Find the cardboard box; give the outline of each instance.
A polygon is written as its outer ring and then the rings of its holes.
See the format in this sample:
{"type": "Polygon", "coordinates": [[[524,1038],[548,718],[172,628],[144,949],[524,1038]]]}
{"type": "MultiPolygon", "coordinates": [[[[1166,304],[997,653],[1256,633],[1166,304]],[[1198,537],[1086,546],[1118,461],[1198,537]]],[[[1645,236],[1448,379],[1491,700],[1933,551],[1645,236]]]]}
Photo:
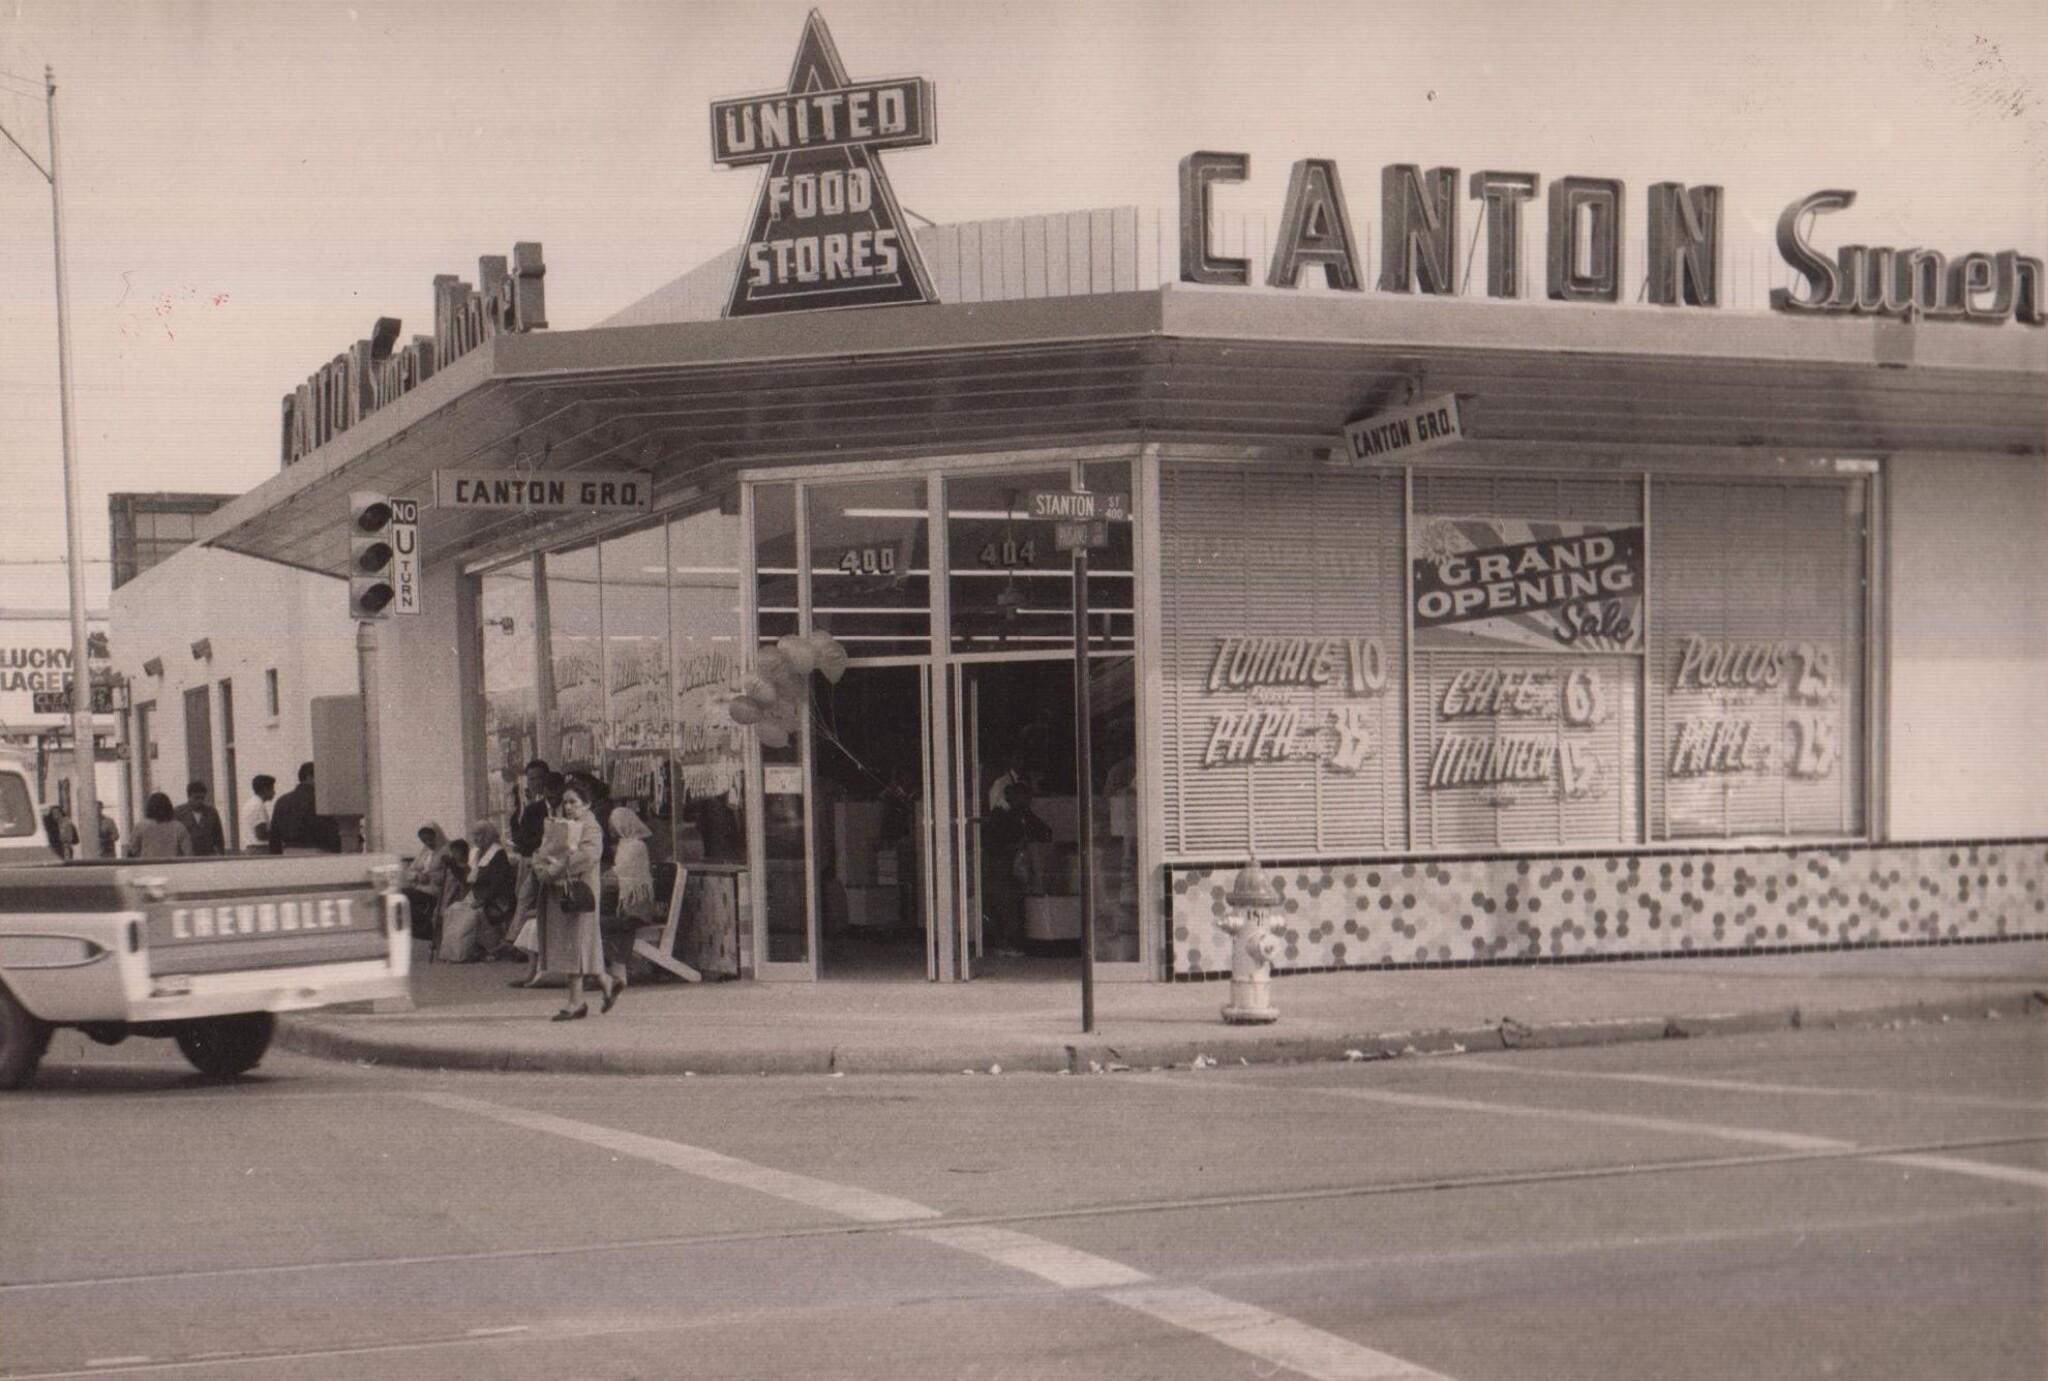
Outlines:
{"type": "Polygon", "coordinates": [[[895,926],[899,922],[900,890],[893,887],[848,887],[845,893],[847,925],[852,928],[887,928],[895,926]]]}
{"type": "Polygon", "coordinates": [[[832,811],[833,870],[836,877],[849,888],[875,886],[874,858],[882,824],[882,807],[878,803],[841,801],[834,803],[832,811]]]}
{"type": "Polygon", "coordinates": [[[1081,911],[1079,898],[1074,896],[1027,896],[1024,900],[1025,938],[1032,942],[1043,942],[1078,939],[1081,933],[1081,911]]]}

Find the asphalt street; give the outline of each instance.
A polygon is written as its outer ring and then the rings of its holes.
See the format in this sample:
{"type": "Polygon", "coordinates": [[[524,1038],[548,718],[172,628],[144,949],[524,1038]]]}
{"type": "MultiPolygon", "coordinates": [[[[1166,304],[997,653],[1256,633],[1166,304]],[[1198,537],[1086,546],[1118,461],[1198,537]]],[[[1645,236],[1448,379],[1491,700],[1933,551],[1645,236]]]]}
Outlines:
{"type": "Polygon", "coordinates": [[[1561,1378],[2037,1378],[2048,1373],[2048,1036],[2039,1020],[1979,1020],[1382,1061],[1043,1074],[648,1077],[443,1074],[360,1067],[274,1053],[254,1078],[209,1084],[156,1045],[60,1046],[34,1088],[0,1101],[0,1377],[346,1378],[1057,1377],[1561,1378]]]}

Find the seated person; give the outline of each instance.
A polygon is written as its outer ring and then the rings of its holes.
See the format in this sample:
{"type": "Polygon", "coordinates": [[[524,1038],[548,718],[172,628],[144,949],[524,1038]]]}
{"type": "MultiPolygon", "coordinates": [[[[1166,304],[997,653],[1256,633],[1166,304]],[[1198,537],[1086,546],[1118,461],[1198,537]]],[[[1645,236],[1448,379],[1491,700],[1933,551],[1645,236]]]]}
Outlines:
{"type": "Polygon", "coordinates": [[[415,935],[430,935],[447,878],[448,837],[435,822],[429,821],[418,829],[417,836],[422,847],[407,864],[402,880],[402,888],[411,904],[415,935]]]}
{"type": "Polygon", "coordinates": [[[477,903],[480,913],[479,940],[490,957],[512,957],[507,928],[516,908],[517,890],[517,867],[502,845],[499,827],[486,820],[473,825],[469,841],[471,852],[469,877],[472,899],[477,903]]]}

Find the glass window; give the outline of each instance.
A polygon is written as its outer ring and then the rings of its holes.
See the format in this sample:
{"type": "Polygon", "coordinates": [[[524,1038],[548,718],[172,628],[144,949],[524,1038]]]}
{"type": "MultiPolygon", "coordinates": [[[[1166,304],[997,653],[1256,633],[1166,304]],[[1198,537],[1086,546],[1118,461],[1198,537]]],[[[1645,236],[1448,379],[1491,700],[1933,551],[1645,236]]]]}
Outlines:
{"type": "Polygon", "coordinates": [[[950,478],[945,483],[952,649],[957,652],[1042,651],[1073,647],[1073,568],[1070,553],[1054,550],[1054,524],[1033,519],[1028,510],[1030,493],[1041,490],[1067,491],[1073,488],[1068,467],[1040,471],[950,478]]]}
{"type": "Polygon", "coordinates": [[[808,490],[808,537],[813,628],[840,640],[851,658],[930,653],[930,579],[926,488],[923,480],[890,480],[813,487],[808,490]]]}
{"type": "Polygon", "coordinates": [[[788,485],[761,485],[753,491],[757,619],[761,639],[769,642],[798,630],[799,592],[794,489],[788,485]]]}
{"type": "Polygon", "coordinates": [[[1639,723],[1645,552],[1639,481],[1444,474],[1417,478],[1409,535],[1414,694],[1409,749],[1416,847],[1431,849],[1535,848],[1639,843],[1639,791],[1642,768],[1639,723]]]}
{"type": "Polygon", "coordinates": [[[28,793],[25,778],[13,773],[0,773],[0,837],[24,837],[37,833],[42,827],[28,793]]]}
{"type": "Polygon", "coordinates": [[[1853,836],[1863,829],[1863,760],[1864,490],[1861,484],[1779,484],[1667,480],[1653,487],[1654,551],[1650,795],[1653,826],[1659,838],[1853,836]]]}
{"type": "Polygon", "coordinates": [[[1161,808],[1167,849],[1197,855],[1399,850],[1408,843],[1404,744],[1406,626],[1402,602],[1404,489],[1400,474],[1267,465],[1258,469],[1167,463],[1161,472],[1161,697],[1156,711],[1163,770],[1161,808]]]}
{"type": "MultiPolygon", "coordinates": [[[[1098,651],[1107,645],[1127,649],[1135,647],[1134,522],[1110,522],[1104,530],[1107,544],[1090,549],[1088,591],[1092,645],[1098,651]]],[[[1131,464],[1126,460],[1090,463],[1082,468],[1089,490],[1100,495],[1122,495],[1127,509],[1132,496],[1131,464]]]]}
{"type": "Polygon", "coordinates": [[[548,651],[548,686],[544,688],[542,708],[552,707],[555,730],[543,754],[557,770],[597,767],[604,744],[606,709],[602,677],[602,625],[597,547],[590,545],[544,557],[544,580],[538,592],[536,621],[544,621],[548,651]]]}
{"type": "Polygon", "coordinates": [[[634,809],[655,834],[648,847],[655,863],[669,859],[673,825],[669,799],[670,756],[673,737],[670,713],[670,673],[667,526],[661,524],[603,540],[600,551],[606,718],[602,772],[616,802],[634,809]]]}
{"type": "Polygon", "coordinates": [[[675,775],[672,785],[677,858],[745,864],[745,734],[729,716],[726,705],[742,684],[741,525],[737,515],[707,510],[669,524],[669,604],[673,646],[672,705],[675,775]]]}
{"type": "MultiPolygon", "coordinates": [[[[502,821],[510,818],[525,763],[540,753],[536,683],[533,561],[518,564],[482,576],[479,593],[486,817],[502,821]]],[[[269,686],[274,705],[276,673],[269,673],[269,686]]]]}

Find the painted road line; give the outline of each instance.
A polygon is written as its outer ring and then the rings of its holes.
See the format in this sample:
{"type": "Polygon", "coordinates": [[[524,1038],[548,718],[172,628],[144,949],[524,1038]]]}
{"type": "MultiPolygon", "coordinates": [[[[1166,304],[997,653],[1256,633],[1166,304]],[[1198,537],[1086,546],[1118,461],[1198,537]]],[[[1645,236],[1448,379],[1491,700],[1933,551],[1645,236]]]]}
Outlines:
{"type": "Polygon", "coordinates": [[[1621,1083],[1749,1094],[1881,1099],[1890,1102],[1915,1102],[1972,1107],[1996,1111],[2042,1112],[2042,1102],[1961,1095],[1906,1093],[1885,1089],[1782,1084],[1635,1073],[1539,1068],[1494,1062],[1483,1059],[1466,1058],[1435,1063],[1433,1070],[1555,1079],[1621,1083]]]}
{"type": "Polygon", "coordinates": [[[888,1223],[941,1217],[941,1211],[898,1198],[777,1170],[693,1146],[452,1094],[416,1091],[405,1096],[437,1106],[584,1143],[619,1154],[667,1166],[712,1181],[744,1188],[862,1222],[888,1223]]]}
{"type": "Polygon", "coordinates": [[[948,1246],[1045,1280],[1061,1288],[1097,1292],[1100,1298],[1320,1381],[1449,1381],[1442,1375],[1301,1322],[1196,1287],[1168,1284],[1125,1264],[999,1227],[972,1225],[955,1228],[906,1228],[897,1234],[948,1246]]]}
{"type": "MultiPolygon", "coordinates": [[[[1124,1080],[1234,1094],[1269,1093],[1290,1097],[1311,1095],[1490,1117],[1516,1117],[1551,1120],[1774,1147],[1786,1151],[1858,1155],[1863,1149],[1853,1142],[1764,1129],[1585,1110],[1554,1108],[1371,1089],[1279,1086],[1216,1078],[1127,1073],[1124,1080]]],[[[1942,1156],[1869,1153],[1869,1162],[1900,1165],[2048,1188],[2048,1172],[1942,1156]]]]}
{"type": "MultiPolygon", "coordinates": [[[[1063,1289],[1082,1291],[1320,1381],[1452,1381],[1447,1377],[1309,1325],[1198,1288],[1169,1285],[1127,1265],[1001,1227],[975,1224],[899,1229],[894,1235],[929,1241],[1043,1279],[1063,1289]]],[[[405,1096],[438,1106],[569,1139],[873,1224],[942,1216],[939,1210],[863,1190],[762,1167],[700,1148],[456,1095],[416,1092],[405,1096]]]]}
{"type": "Polygon", "coordinates": [[[1006,1228],[982,1225],[904,1230],[903,1235],[919,1238],[978,1255],[1002,1265],[1036,1276],[1064,1289],[1096,1290],[1151,1281],[1151,1276],[1128,1266],[1006,1228]]]}
{"type": "Polygon", "coordinates": [[[2048,1172],[1994,1163],[1972,1161],[1944,1155],[1906,1154],[1876,1157],[1887,1164],[1941,1171],[2015,1183],[2048,1190],[2048,1172]]]}
{"type": "Polygon", "coordinates": [[[1280,1315],[1194,1287],[1151,1284],[1107,1291],[1103,1298],[1268,1362],[1274,1362],[1321,1381],[1444,1381],[1448,1378],[1388,1354],[1378,1352],[1280,1315]]]}

